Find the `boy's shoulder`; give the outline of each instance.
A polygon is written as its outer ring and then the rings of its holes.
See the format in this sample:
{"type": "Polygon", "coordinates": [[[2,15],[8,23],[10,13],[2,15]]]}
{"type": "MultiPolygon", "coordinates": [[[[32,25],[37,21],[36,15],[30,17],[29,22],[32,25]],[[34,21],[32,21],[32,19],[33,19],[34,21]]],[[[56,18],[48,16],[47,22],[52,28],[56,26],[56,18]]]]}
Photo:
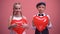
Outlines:
{"type": "Polygon", "coordinates": [[[33,17],[37,16],[38,15],[33,15],[33,17]]]}
{"type": "Polygon", "coordinates": [[[44,16],[47,16],[50,20],[50,15],[45,13],[44,12],[44,16]]]}

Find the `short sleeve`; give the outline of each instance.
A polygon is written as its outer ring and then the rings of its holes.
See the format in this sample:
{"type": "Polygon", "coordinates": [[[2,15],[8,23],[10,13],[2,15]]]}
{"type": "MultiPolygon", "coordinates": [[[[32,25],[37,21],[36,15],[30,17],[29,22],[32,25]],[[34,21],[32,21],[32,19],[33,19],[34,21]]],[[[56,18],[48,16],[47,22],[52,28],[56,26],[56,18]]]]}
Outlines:
{"type": "Polygon", "coordinates": [[[48,15],[47,16],[50,20],[50,16],[48,15]]]}

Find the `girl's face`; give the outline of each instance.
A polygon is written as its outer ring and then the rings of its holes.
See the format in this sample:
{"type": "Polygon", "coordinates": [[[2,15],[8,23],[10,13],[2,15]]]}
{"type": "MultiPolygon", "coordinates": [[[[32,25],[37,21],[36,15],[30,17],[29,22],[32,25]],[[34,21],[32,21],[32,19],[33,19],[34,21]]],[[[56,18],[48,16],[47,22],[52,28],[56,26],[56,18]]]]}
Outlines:
{"type": "Polygon", "coordinates": [[[21,16],[21,6],[22,5],[19,4],[15,5],[15,6],[13,10],[14,11],[14,15],[19,16],[21,16]]]}
{"type": "Polygon", "coordinates": [[[37,7],[39,8],[37,8],[39,12],[39,13],[43,13],[45,11],[46,7],[47,6],[41,5],[39,6],[37,7]]]}
{"type": "Polygon", "coordinates": [[[20,4],[17,4],[16,6],[15,4],[14,11],[18,12],[16,11],[19,11],[20,13],[21,9],[21,5],[20,4]]]}

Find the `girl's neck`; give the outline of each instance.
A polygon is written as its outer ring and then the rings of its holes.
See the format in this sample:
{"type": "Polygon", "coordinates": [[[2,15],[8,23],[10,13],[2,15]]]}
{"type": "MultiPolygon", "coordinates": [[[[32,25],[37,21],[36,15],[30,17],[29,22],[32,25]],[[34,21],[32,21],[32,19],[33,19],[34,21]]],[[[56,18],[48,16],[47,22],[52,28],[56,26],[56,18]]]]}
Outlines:
{"type": "Polygon", "coordinates": [[[23,16],[13,15],[16,17],[21,17],[23,16]]]}

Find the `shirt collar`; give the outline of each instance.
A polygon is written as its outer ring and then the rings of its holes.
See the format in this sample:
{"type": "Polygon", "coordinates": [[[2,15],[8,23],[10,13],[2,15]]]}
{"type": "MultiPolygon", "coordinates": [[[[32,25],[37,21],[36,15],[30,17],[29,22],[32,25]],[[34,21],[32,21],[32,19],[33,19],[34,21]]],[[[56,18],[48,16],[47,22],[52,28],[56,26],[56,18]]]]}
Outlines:
{"type": "Polygon", "coordinates": [[[45,13],[39,13],[36,15],[41,14],[43,14],[45,17],[45,13]]]}

